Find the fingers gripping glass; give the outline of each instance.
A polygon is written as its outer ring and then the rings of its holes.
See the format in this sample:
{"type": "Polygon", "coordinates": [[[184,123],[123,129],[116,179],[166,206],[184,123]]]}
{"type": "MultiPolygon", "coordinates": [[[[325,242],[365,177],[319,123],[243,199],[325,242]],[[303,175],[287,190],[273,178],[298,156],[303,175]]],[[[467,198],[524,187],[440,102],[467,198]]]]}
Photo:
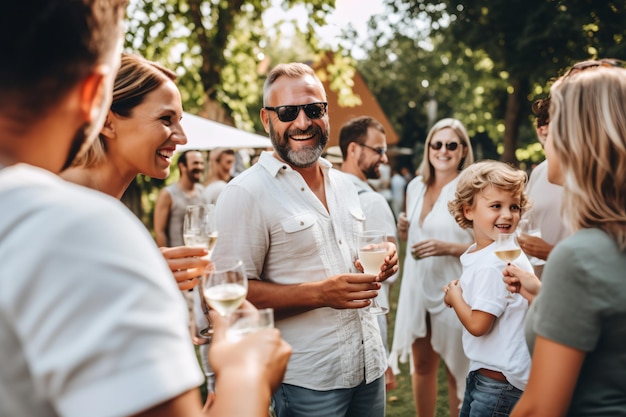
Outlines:
{"type": "Polygon", "coordinates": [[[328,102],[317,102],[301,105],[288,105],[273,107],[263,107],[267,110],[276,112],[278,119],[282,122],[289,122],[295,120],[298,116],[300,109],[303,109],[306,115],[310,119],[321,119],[326,113],[328,102]]]}
{"type": "Polygon", "coordinates": [[[447,150],[452,151],[456,150],[460,144],[461,145],[463,144],[458,142],[453,142],[445,143],[445,145],[440,141],[436,141],[438,142],[431,142],[429,146],[430,146],[431,149],[436,150],[440,150],[444,145],[447,150]]]}

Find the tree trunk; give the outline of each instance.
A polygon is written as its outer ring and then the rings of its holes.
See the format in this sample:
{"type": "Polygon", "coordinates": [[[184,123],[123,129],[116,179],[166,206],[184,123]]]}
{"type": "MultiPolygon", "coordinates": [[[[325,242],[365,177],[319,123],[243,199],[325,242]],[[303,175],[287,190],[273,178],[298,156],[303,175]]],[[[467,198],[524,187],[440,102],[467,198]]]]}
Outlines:
{"type": "Polygon", "coordinates": [[[526,80],[520,79],[512,81],[513,92],[508,94],[505,121],[505,133],[503,142],[504,150],[500,160],[511,163],[517,166],[518,162],[515,153],[517,146],[517,141],[519,133],[519,129],[521,118],[522,102],[526,89],[523,87],[527,84],[526,80]]]}

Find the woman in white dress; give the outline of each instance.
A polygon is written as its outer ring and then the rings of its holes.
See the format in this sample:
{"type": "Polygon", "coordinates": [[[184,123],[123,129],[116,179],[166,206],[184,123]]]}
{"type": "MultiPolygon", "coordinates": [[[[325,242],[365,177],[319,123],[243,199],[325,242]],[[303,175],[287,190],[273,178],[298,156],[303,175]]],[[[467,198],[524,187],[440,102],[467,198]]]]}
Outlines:
{"type": "Polygon", "coordinates": [[[472,231],[460,228],[448,210],[447,202],[453,198],[459,172],[473,162],[473,152],[467,131],[459,120],[447,118],[439,121],[432,127],[426,139],[424,157],[416,178],[409,183],[406,194],[406,213],[401,213],[398,220],[398,237],[407,242],[405,259],[393,340],[389,361],[394,373],[399,373],[398,362],[406,362],[410,356],[414,399],[417,416],[424,417],[434,415],[437,391],[437,370],[440,356],[447,367],[448,395],[451,416],[457,415],[464,394],[468,363],[461,344],[462,326],[452,310],[445,307],[442,288],[449,282],[460,277],[462,270],[459,257],[473,241],[472,231]]]}

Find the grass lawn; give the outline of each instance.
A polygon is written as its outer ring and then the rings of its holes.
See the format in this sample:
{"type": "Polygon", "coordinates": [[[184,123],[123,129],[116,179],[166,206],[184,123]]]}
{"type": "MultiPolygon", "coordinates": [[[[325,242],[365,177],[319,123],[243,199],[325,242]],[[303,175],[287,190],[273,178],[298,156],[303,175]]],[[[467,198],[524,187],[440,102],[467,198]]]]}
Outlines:
{"type": "MultiPolygon", "coordinates": [[[[401,373],[396,376],[398,384],[397,388],[391,391],[387,392],[387,417],[411,417],[415,416],[415,411],[411,383],[411,376],[409,370],[409,363],[400,365],[401,373]]],[[[438,379],[438,393],[435,413],[435,417],[449,417],[449,410],[447,402],[447,386],[445,372],[445,368],[440,364],[438,379]]],[[[392,341],[399,293],[402,277],[401,275],[392,287],[390,297],[389,328],[389,346],[391,346],[392,341]]],[[[400,260],[401,267],[404,261],[405,246],[402,241],[399,246],[400,260]]]]}

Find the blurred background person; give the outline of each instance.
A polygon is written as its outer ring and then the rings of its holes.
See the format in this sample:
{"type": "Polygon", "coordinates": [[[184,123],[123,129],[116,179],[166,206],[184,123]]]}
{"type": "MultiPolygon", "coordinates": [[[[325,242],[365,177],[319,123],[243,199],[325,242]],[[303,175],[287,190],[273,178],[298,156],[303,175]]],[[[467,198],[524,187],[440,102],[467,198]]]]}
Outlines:
{"type": "Polygon", "coordinates": [[[392,170],[392,175],[390,183],[391,195],[391,206],[395,218],[397,219],[400,213],[404,210],[406,189],[408,182],[407,176],[410,172],[409,168],[405,165],[399,165],[399,167],[394,167],[392,170]]]}
{"type": "Polygon", "coordinates": [[[205,167],[204,162],[204,157],[199,150],[189,150],[181,153],[178,158],[177,164],[179,171],[179,180],[175,183],[171,184],[160,190],[154,209],[153,224],[157,245],[161,247],[168,247],[183,246],[183,221],[187,206],[206,204],[201,182],[205,167]]]}
{"type": "MultiPolygon", "coordinates": [[[[380,176],[379,165],[388,162],[386,136],[383,126],[375,119],[367,116],[363,116],[350,120],[340,128],[339,143],[343,160],[340,171],[346,173],[357,189],[362,208],[365,214],[365,223],[364,230],[379,230],[384,231],[389,242],[396,244],[396,223],[390,207],[383,195],[375,191],[367,181],[371,179],[376,179],[380,176]]],[[[377,300],[381,306],[389,310],[389,295],[391,286],[397,277],[397,273],[382,283],[377,300]]],[[[377,316],[381,331],[381,335],[387,354],[389,353],[388,340],[388,314],[381,314],[377,316]]],[[[387,391],[396,388],[395,376],[389,366],[385,373],[386,387],[387,391]]]]}
{"type": "MultiPolygon", "coordinates": [[[[518,236],[519,243],[523,251],[530,257],[536,276],[541,277],[543,266],[554,245],[570,234],[562,219],[561,211],[563,188],[559,185],[550,183],[547,176],[548,168],[548,161],[544,160],[532,170],[526,190],[533,205],[529,212],[524,214],[523,218],[528,222],[528,231],[537,230],[541,236],[534,236],[521,230],[518,236]]],[[[548,135],[550,97],[533,102],[532,110],[536,117],[535,122],[536,134],[543,148],[548,135]]]]}
{"type": "Polygon", "coordinates": [[[217,148],[210,151],[209,156],[208,174],[204,184],[205,187],[203,193],[206,202],[210,204],[215,204],[219,195],[228,182],[232,177],[231,172],[235,163],[235,152],[233,149],[217,148]]]}
{"type": "Polygon", "coordinates": [[[416,414],[421,417],[434,415],[437,392],[437,371],[441,356],[446,366],[450,415],[457,415],[464,393],[469,363],[462,348],[462,326],[454,312],[444,305],[442,288],[452,280],[461,277],[462,269],[459,257],[473,242],[472,232],[459,226],[448,210],[448,201],[453,199],[459,172],[473,162],[473,152],[467,131],[460,121],[447,117],[434,124],[426,137],[424,157],[416,177],[407,185],[406,200],[406,213],[401,213],[398,220],[398,238],[407,242],[392,346],[389,365],[399,374],[398,361],[405,362],[410,357],[416,414]]]}

